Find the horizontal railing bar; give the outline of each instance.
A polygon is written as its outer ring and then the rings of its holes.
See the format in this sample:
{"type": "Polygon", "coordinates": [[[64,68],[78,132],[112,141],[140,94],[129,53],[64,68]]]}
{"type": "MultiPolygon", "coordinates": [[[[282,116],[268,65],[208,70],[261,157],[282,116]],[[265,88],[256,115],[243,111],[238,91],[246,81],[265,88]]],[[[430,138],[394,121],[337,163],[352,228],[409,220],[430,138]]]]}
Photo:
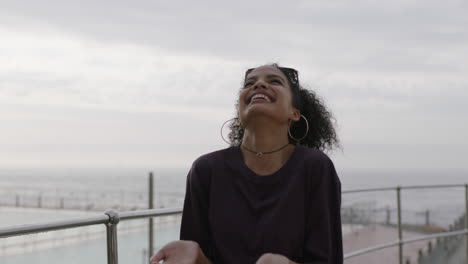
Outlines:
{"type": "Polygon", "coordinates": [[[448,188],[459,187],[463,187],[466,185],[464,184],[442,184],[440,185],[422,185],[406,186],[402,186],[399,188],[404,189],[411,189],[428,188],[448,188]]]}
{"type": "Polygon", "coordinates": [[[342,192],[343,194],[346,193],[365,192],[380,191],[385,191],[394,190],[397,188],[395,187],[382,187],[380,188],[375,188],[361,189],[343,190],[342,192]]]}
{"type": "Polygon", "coordinates": [[[148,209],[144,210],[132,211],[123,212],[119,213],[120,218],[121,222],[123,220],[127,220],[145,218],[164,216],[173,215],[182,213],[182,208],[171,208],[169,209],[148,209]]]}
{"type": "Polygon", "coordinates": [[[387,243],[378,245],[373,247],[366,248],[351,252],[351,253],[344,254],[344,259],[346,259],[360,255],[375,251],[387,248],[396,246],[399,244],[398,241],[394,241],[394,242],[387,243]]]}
{"type": "Polygon", "coordinates": [[[399,189],[408,189],[429,188],[448,188],[459,187],[463,187],[466,185],[464,184],[441,184],[439,185],[424,185],[404,186],[386,187],[376,188],[355,189],[349,190],[343,190],[342,193],[351,193],[362,192],[383,191],[395,190],[399,187],[401,188],[399,189]]]}
{"type": "Polygon", "coordinates": [[[79,218],[67,220],[55,221],[43,223],[31,224],[0,228],[0,238],[22,235],[44,232],[64,229],[80,227],[107,223],[109,221],[109,217],[103,214],[103,215],[94,216],[83,218],[79,218]]]}
{"type": "Polygon", "coordinates": [[[410,243],[418,241],[431,239],[436,238],[448,237],[452,236],[456,236],[461,235],[468,234],[468,229],[463,229],[465,230],[454,231],[448,232],[444,232],[433,234],[430,235],[417,237],[409,239],[403,240],[404,243],[410,243]]]}
{"type": "MultiPolygon", "coordinates": [[[[101,224],[106,224],[110,221],[108,215],[102,214],[104,215],[92,216],[84,218],[80,218],[42,223],[22,225],[9,227],[0,228],[0,238],[22,235],[44,232],[64,229],[80,227],[101,224]]],[[[172,209],[160,209],[144,210],[123,212],[119,213],[120,220],[124,220],[171,215],[182,213],[182,208],[174,208],[172,209]]]]}
{"type": "Polygon", "coordinates": [[[413,238],[401,240],[401,242],[397,241],[399,240],[393,242],[382,244],[372,247],[365,248],[360,250],[354,251],[350,253],[344,254],[344,259],[346,259],[360,255],[383,249],[396,246],[400,244],[406,244],[415,242],[423,240],[427,240],[435,238],[447,237],[468,234],[468,229],[464,229],[464,230],[448,232],[444,232],[413,238]]]}

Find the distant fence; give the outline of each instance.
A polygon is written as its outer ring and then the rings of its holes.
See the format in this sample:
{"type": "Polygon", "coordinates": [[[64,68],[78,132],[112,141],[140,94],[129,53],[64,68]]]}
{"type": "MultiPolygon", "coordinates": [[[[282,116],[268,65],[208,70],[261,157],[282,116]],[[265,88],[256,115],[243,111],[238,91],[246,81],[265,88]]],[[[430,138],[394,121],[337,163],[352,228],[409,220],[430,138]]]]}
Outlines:
{"type": "MultiPolygon", "coordinates": [[[[147,192],[130,191],[126,190],[118,191],[94,190],[90,191],[86,190],[69,190],[43,189],[23,188],[25,189],[5,190],[0,190],[0,206],[4,206],[24,208],[62,209],[71,210],[96,211],[101,212],[109,208],[112,208],[121,211],[130,211],[143,209],[147,209],[148,201],[148,196],[147,192]]],[[[156,208],[167,208],[179,206],[183,200],[183,193],[175,192],[164,192],[159,194],[155,197],[156,201],[156,208]]]]}
{"type": "MultiPolygon", "coordinates": [[[[342,206],[341,215],[343,224],[372,224],[397,225],[398,209],[388,205],[383,207],[376,207],[373,202],[363,202],[345,206],[342,206]]],[[[400,210],[407,217],[406,224],[421,225],[425,225],[427,226],[435,224],[430,217],[435,215],[440,217],[439,213],[435,210],[423,209],[418,211],[410,210],[400,210]]],[[[449,219],[453,221],[453,217],[449,219]]]]}

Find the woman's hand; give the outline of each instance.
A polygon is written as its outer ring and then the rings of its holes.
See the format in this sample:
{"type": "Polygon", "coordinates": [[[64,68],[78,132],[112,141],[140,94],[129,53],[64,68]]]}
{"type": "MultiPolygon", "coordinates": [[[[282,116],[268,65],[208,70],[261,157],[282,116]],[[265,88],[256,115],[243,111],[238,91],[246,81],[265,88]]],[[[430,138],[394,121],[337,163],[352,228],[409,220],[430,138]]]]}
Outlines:
{"type": "Polygon", "coordinates": [[[267,254],[263,254],[257,261],[256,264],[298,264],[290,260],[286,257],[282,255],[269,253],[265,253],[267,254]]]}
{"type": "Polygon", "coordinates": [[[211,263],[205,256],[197,243],[193,241],[174,241],[161,248],[150,260],[150,264],[158,264],[163,259],[165,264],[200,264],[211,263]]]}

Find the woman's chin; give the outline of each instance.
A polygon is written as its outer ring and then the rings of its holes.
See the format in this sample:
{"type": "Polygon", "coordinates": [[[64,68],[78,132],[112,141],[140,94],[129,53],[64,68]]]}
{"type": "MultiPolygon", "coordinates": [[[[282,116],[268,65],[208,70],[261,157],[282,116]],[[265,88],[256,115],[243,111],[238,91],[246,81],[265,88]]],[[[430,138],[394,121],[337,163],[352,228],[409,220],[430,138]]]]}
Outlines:
{"type": "Polygon", "coordinates": [[[248,105],[246,107],[247,110],[258,109],[270,109],[270,111],[274,108],[275,104],[274,103],[264,102],[253,102],[255,103],[251,103],[248,105]]]}
{"type": "Polygon", "coordinates": [[[244,110],[242,115],[242,119],[247,120],[254,120],[260,118],[264,118],[264,117],[277,120],[282,114],[278,113],[277,109],[272,108],[271,105],[263,104],[258,103],[260,104],[256,104],[250,105],[244,110]]]}
{"type": "Polygon", "coordinates": [[[274,111],[271,104],[267,103],[253,103],[255,104],[250,104],[246,107],[245,111],[246,115],[256,114],[261,113],[273,113],[274,111]]]}

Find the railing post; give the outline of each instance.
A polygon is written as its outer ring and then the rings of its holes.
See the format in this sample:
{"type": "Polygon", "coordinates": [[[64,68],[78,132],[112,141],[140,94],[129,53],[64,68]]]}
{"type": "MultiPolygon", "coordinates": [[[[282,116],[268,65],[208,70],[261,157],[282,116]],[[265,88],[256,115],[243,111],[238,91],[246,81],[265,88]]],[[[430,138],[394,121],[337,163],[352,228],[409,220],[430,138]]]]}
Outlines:
{"type": "Polygon", "coordinates": [[[428,226],[430,225],[430,212],[428,208],[425,213],[425,225],[428,226]]]}
{"type": "MultiPolygon", "coordinates": [[[[465,184],[465,219],[464,224],[465,232],[468,228],[468,184],[465,184]]],[[[465,263],[468,264],[468,234],[465,234],[465,244],[466,248],[465,257],[465,263]]]]}
{"type": "Polygon", "coordinates": [[[390,209],[388,205],[386,207],[386,225],[390,225],[390,220],[391,216],[390,213],[390,209]]]}
{"type": "MultiPolygon", "coordinates": [[[[149,218],[149,241],[148,256],[150,259],[153,254],[154,249],[153,230],[153,217],[149,218]]],[[[149,175],[149,184],[148,203],[148,208],[150,209],[154,209],[153,198],[154,197],[153,190],[153,172],[150,172],[149,175]]]]}
{"type": "Polygon", "coordinates": [[[398,251],[399,255],[399,264],[403,264],[403,244],[401,243],[402,239],[402,235],[401,218],[401,195],[400,190],[401,192],[401,187],[399,186],[396,187],[397,197],[397,223],[398,233],[398,237],[399,245],[398,243],[399,249],[398,251]]]}
{"type": "Polygon", "coordinates": [[[104,213],[109,217],[109,221],[106,223],[107,243],[107,254],[108,264],[118,264],[118,255],[117,232],[117,225],[120,219],[119,214],[116,210],[109,210],[104,213]]]}

